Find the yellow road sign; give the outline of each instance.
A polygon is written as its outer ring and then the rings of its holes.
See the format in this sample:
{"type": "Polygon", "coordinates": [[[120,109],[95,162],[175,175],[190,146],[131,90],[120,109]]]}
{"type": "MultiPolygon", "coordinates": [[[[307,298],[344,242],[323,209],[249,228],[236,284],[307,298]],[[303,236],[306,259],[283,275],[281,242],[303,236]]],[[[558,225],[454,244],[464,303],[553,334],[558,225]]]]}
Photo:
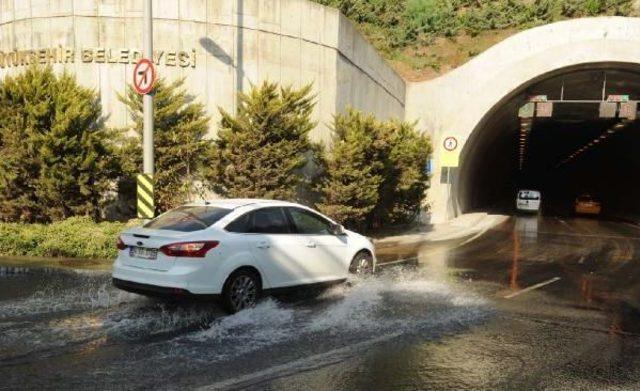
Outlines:
{"type": "Polygon", "coordinates": [[[459,167],[459,159],[460,151],[458,139],[452,136],[444,138],[443,144],[443,148],[441,153],[440,164],[441,167],[459,167]]]}
{"type": "Polygon", "coordinates": [[[151,219],[155,217],[154,194],[154,183],[153,176],[148,174],[139,174],[137,177],[137,213],[139,218],[147,219],[151,219]]]}
{"type": "Polygon", "coordinates": [[[441,167],[458,167],[459,165],[459,157],[460,155],[459,150],[455,149],[457,150],[451,151],[444,150],[442,151],[441,160],[441,167]]]}

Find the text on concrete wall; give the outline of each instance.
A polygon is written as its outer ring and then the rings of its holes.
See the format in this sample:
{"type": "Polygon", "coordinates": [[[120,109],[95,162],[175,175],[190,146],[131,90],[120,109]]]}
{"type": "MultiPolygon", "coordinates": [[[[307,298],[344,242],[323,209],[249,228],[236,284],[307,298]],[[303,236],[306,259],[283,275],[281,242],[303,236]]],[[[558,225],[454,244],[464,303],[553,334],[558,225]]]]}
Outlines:
{"type": "MultiPolygon", "coordinates": [[[[35,49],[15,50],[8,52],[0,51],[0,68],[24,66],[34,64],[66,64],[78,62],[83,63],[131,64],[136,63],[142,56],[142,50],[121,48],[83,48],[79,49],[60,47],[35,49]]],[[[187,67],[196,68],[196,49],[172,51],[162,50],[154,50],[153,60],[156,65],[187,67]]]]}

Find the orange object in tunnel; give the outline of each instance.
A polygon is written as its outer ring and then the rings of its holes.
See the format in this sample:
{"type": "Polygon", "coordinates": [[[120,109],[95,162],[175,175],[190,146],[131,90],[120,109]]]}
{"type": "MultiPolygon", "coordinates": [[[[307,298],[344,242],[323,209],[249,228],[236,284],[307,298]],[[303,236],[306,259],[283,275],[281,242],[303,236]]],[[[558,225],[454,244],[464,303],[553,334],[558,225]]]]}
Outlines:
{"type": "Polygon", "coordinates": [[[575,203],[575,213],[580,214],[599,215],[601,212],[601,203],[589,195],[582,195],[577,197],[575,203]]]}

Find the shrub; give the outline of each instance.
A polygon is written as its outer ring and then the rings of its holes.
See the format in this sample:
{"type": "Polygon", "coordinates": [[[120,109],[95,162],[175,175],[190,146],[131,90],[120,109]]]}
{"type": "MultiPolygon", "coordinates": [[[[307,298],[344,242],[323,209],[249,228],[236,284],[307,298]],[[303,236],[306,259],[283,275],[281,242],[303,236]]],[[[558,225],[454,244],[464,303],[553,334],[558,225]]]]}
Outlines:
{"type": "Polygon", "coordinates": [[[116,242],[118,234],[129,225],[136,224],[135,220],[127,224],[118,222],[104,222],[96,223],[88,217],[74,217],[47,225],[41,224],[0,223],[0,255],[5,256],[71,257],[76,258],[111,259],[117,255],[116,242]]]}
{"type": "Polygon", "coordinates": [[[405,224],[413,220],[422,208],[428,185],[429,176],[426,170],[426,164],[432,153],[431,143],[428,136],[417,131],[414,124],[393,120],[384,123],[386,130],[382,133],[387,139],[386,143],[389,147],[386,159],[386,168],[379,201],[374,212],[374,223],[379,226],[386,224],[405,224]]]}
{"type": "MultiPolygon", "coordinates": [[[[210,142],[205,139],[210,121],[203,104],[194,102],[194,98],[187,93],[184,87],[184,78],[170,83],[163,79],[159,79],[154,88],[154,103],[155,195],[155,206],[158,213],[165,211],[181,204],[195,195],[194,183],[202,179],[200,176],[210,142]]],[[[120,100],[128,106],[134,123],[135,137],[126,137],[121,153],[121,159],[127,177],[120,186],[127,195],[128,203],[133,208],[127,212],[133,214],[135,206],[135,176],[142,172],[142,147],[143,113],[142,97],[130,85],[124,96],[120,96],[120,100]]]]}
{"type": "Polygon", "coordinates": [[[317,148],[309,139],[309,133],[316,125],[310,118],[314,105],[314,97],[310,95],[311,85],[298,89],[279,87],[274,83],[265,82],[260,87],[255,87],[247,94],[239,93],[238,98],[239,102],[236,116],[220,109],[222,116],[219,133],[211,152],[211,159],[206,175],[208,183],[212,190],[225,197],[239,197],[295,200],[308,194],[309,179],[303,175],[302,168],[315,159],[317,148]]]}
{"type": "Polygon", "coordinates": [[[424,169],[431,152],[431,145],[428,136],[421,134],[415,129],[415,125],[395,120],[379,121],[372,116],[350,109],[347,113],[335,116],[333,128],[335,133],[332,147],[325,157],[326,173],[321,187],[322,199],[317,206],[320,210],[349,227],[364,229],[376,228],[388,224],[406,223],[412,220],[421,209],[428,183],[428,176],[424,169]]]}
{"type": "Polygon", "coordinates": [[[38,222],[56,221],[76,215],[86,215],[98,219],[102,207],[108,200],[104,197],[112,187],[112,182],[119,174],[119,167],[114,155],[113,134],[104,128],[99,96],[95,91],[79,86],[73,77],[67,74],[56,76],[50,68],[39,68],[32,66],[18,76],[5,78],[0,88],[0,188],[0,220],[7,221],[38,222]]]}
{"type": "Polygon", "coordinates": [[[320,189],[322,194],[321,202],[317,206],[319,210],[349,227],[363,229],[370,225],[371,219],[371,213],[379,201],[379,191],[383,181],[383,171],[385,167],[383,156],[387,147],[380,142],[380,123],[371,115],[366,115],[350,108],[345,114],[335,115],[333,126],[334,135],[332,146],[325,158],[326,174],[320,189]]]}

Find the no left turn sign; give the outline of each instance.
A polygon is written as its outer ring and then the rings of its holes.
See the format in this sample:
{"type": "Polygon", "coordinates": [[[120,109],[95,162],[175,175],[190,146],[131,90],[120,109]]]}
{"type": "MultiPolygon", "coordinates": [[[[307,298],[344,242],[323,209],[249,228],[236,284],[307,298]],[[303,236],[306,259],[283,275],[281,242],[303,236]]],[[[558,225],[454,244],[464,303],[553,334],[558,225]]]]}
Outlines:
{"type": "Polygon", "coordinates": [[[456,150],[458,145],[458,141],[455,137],[449,136],[444,139],[443,146],[446,150],[450,152],[456,150]]]}
{"type": "Polygon", "coordinates": [[[136,63],[134,69],[133,80],[134,87],[137,92],[142,95],[148,94],[152,91],[154,84],[156,80],[156,72],[154,64],[149,59],[143,58],[136,63]]]}

